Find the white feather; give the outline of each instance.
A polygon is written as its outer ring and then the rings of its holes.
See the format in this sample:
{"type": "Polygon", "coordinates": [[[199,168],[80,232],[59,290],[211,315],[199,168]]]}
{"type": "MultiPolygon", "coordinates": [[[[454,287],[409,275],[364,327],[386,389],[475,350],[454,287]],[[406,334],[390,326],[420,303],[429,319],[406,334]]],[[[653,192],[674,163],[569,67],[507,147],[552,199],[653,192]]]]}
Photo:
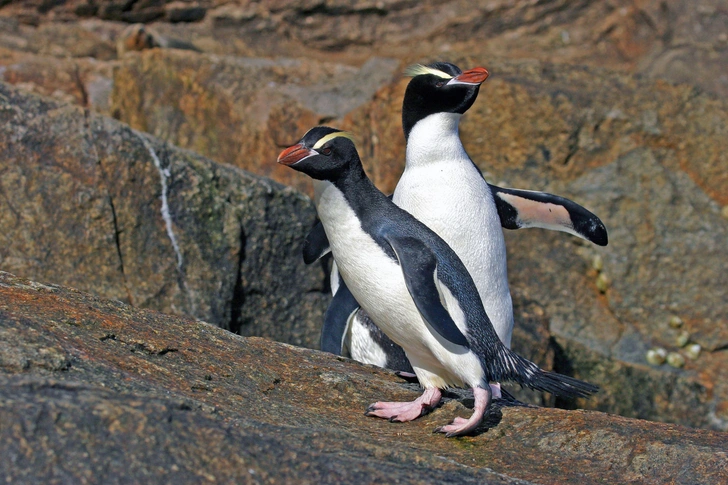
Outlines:
{"type": "Polygon", "coordinates": [[[416,123],[410,133],[407,145],[405,170],[395,190],[393,199],[394,203],[406,210],[429,227],[447,242],[462,260],[474,280],[486,311],[503,343],[510,348],[513,325],[513,311],[507,276],[505,243],[500,221],[490,188],[466,153],[459,137],[458,125],[461,115],[450,113],[439,113],[431,115],[416,123]]]}
{"type": "Polygon", "coordinates": [[[347,335],[346,340],[351,358],[359,362],[385,367],[387,364],[387,355],[385,351],[377,342],[372,339],[368,328],[360,322],[358,315],[355,315],[352,319],[347,335]]]}
{"type": "Polygon", "coordinates": [[[478,357],[470,350],[447,341],[432,329],[422,318],[407,289],[401,269],[362,228],[358,219],[340,191],[328,182],[315,181],[316,203],[319,216],[323,224],[340,273],[355,298],[379,327],[396,343],[403,347],[410,361],[416,364],[415,371],[423,387],[474,386],[481,384],[483,371],[478,357]]]}

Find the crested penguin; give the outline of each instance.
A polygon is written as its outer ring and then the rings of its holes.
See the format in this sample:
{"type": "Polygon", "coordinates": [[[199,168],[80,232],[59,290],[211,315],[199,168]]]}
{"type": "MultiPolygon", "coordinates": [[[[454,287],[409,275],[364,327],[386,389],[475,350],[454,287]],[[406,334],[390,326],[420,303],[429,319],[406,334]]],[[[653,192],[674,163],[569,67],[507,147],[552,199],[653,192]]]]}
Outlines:
{"type": "Polygon", "coordinates": [[[310,176],[314,181],[316,210],[322,223],[340,274],[354,298],[378,326],[397,344],[403,348],[424,391],[421,397],[409,403],[379,402],[370,405],[365,414],[400,422],[416,419],[436,406],[441,400],[441,389],[454,386],[472,388],[475,400],[474,412],[469,419],[456,418],[449,424],[435,429],[449,437],[470,433],[479,425],[491,402],[492,394],[489,382],[510,380],[527,387],[565,397],[585,397],[597,391],[596,386],[573,378],[542,370],[504,345],[492,326],[472,278],[458,256],[442,238],[406,211],[398,207],[375,187],[365,173],[351,135],[329,127],[315,127],[307,132],[298,143],[284,150],[278,157],[278,162],[310,176]]]}
{"type": "MultiPolygon", "coordinates": [[[[490,75],[485,68],[476,68],[463,72],[453,64],[439,62],[426,66],[418,65],[408,68],[407,74],[413,77],[407,87],[403,102],[402,119],[407,146],[405,171],[395,190],[393,201],[430,227],[451,245],[470,271],[498,334],[509,348],[513,325],[513,312],[507,278],[505,243],[501,227],[512,229],[536,227],[567,232],[602,246],[608,243],[606,227],[597,216],[570,200],[547,193],[499,187],[486,182],[465,151],[459,137],[459,120],[476,100],[480,86],[490,75]]],[[[335,262],[331,274],[333,299],[327,312],[321,334],[321,349],[338,354],[348,354],[356,360],[411,373],[401,349],[380,338],[376,338],[365,312],[361,311],[345,285],[339,285],[335,262]]],[[[303,259],[308,265],[328,252],[328,242],[322,226],[318,224],[311,230],[304,244],[303,259]]]]}

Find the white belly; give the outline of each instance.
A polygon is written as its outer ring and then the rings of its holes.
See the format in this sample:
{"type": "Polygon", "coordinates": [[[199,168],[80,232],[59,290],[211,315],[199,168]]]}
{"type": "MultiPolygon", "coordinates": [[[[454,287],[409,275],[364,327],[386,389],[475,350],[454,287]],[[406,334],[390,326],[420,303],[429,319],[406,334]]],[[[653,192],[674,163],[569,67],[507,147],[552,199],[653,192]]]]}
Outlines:
{"type": "MultiPolygon", "coordinates": [[[[409,212],[443,238],[461,259],[474,280],[486,311],[503,344],[510,347],[513,324],[513,311],[507,276],[505,243],[500,221],[490,188],[465,153],[455,131],[448,156],[459,155],[456,159],[441,157],[438,162],[410,163],[412,157],[434,155],[410,153],[410,146],[418,141],[412,137],[431,135],[416,132],[419,125],[411,132],[408,144],[407,166],[395,190],[393,202],[409,212]]],[[[447,146],[447,139],[438,141],[438,146],[447,146]]]]}
{"type": "Polygon", "coordinates": [[[377,342],[373,340],[367,327],[360,320],[358,315],[355,315],[350,324],[347,335],[345,339],[350,357],[359,362],[375,365],[384,368],[387,364],[387,355],[385,351],[377,342]]]}
{"type": "MultiPolygon", "coordinates": [[[[372,319],[393,341],[401,346],[412,361],[416,361],[424,372],[416,372],[423,387],[474,386],[482,383],[483,373],[479,358],[465,347],[454,345],[428,329],[408,292],[400,266],[385,254],[381,247],[362,229],[358,219],[343,197],[340,191],[330,184],[318,182],[316,198],[317,210],[326,232],[339,272],[355,298],[372,319]]],[[[456,322],[463,332],[467,332],[464,321],[460,318],[456,322]]]]}

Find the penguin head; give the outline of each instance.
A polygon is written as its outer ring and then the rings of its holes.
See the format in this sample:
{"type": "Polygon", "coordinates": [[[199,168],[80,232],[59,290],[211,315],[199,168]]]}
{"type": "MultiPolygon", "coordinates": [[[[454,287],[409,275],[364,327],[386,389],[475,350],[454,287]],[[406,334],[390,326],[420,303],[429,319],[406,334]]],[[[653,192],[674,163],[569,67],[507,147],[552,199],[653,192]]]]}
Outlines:
{"type": "Polygon", "coordinates": [[[477,67],[464,72],[453,64],[445,62],[437,62],[427,65],[413,65],[406,69],[405,74],[412,77],[406,89],[402,108],[403,126],[406,139],[414,124],[430,115],[438,113],[449,113],[464,114],[476,100],[480,86],[490,74],[485,68],[477,67]]]}
{"type": "Polygon", "coordinates": [[[298,143],[284,150],[279,156],[277,161],[318,180],[334,181],[353,168],[360,167],[361,163],[350,133],[324,126],[317,126],[307,132],[298,143]]]}

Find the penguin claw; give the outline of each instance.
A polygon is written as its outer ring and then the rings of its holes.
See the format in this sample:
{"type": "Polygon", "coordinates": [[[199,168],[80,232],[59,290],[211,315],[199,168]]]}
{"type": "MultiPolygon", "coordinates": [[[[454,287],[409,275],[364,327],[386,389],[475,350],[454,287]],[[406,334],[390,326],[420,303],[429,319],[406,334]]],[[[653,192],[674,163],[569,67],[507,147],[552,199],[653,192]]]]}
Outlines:
{"type": "Polygon", "coordinates": [[[416,375],[416,374],[411,373],[403,371],[395,371],[395,375],[400,378],[410,383],[419,383],[419,381],[416,375]]]}
{"type": "Polygon", "coordinates": [[[391,422],[404,422],[414,420],[426,414],[437,406],[441,398],[441,392],[437,389],[428,389],[417,399],[410,402],[378,402],[370,405],[365,413],[366,416],[377,417],[387,419],[391,422]]]}
{"type": "Polygon", "coordinates": [[[489,386],[487,389],[476,387],[473,389],[475,401],[474,411],[470,418],[466,419],[461,417],[455,417],[450,424],[436,428],[436,432],[444,433],[447,438],[469,434],[474,431],[482,421],[484,415],[487,410],[491,400],[491,390],[489,386]]]}

